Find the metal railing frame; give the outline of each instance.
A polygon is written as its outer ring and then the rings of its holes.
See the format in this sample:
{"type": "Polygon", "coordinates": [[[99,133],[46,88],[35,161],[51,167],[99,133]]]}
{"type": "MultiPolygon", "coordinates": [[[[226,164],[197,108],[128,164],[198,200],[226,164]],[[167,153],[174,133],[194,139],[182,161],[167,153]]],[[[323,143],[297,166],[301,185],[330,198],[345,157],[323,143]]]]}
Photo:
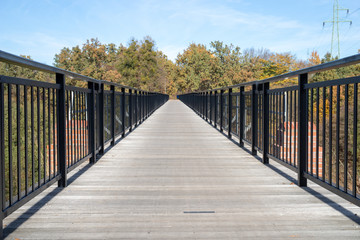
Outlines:
{"type": "MultiPolygon", "coordinates": [[[[214,119],[209,119],[209,123],[229,138],[232,138],[231,123],[232,102],[231,94],[234,90],[238,91],[239,97],[239,146],[243,147],[245,143],[249,143],[251,153],[256,156],[258,151],[262,153],[262,162],[267,165],[270,158],[296,172],[298,177],[297,181],[299,186],[306,187],[308,179],[355,204],[360,206],[359,194],[356,194],[356,186],[357,180],[353,181],[353,191],[349,192],[347,188],[347,174],[344,181],[345,189],[341,189],[339,185],[339,166],[337,166],[337,178],[335,184],[331,179],[333,173],[331,169],[332,161],[329,167],[330,176],[330,184],[325,177],[325,161],[323,157],[322,175],[319,175],[319,160],[316,163],[316,175],[313,171],[313,161],[311,157],[311,167],[309,167],[308,156],[308,114],[309,110],[313,111],[312,106],[310,110],[308,99],[314,97],[313,89],[317,90],[317,127],[319,123],[319,102],[323,101],[325,106],[326,87],[333,86],[337,86],[337,112],[339,116],[340,106],[340,85],[345,85],[345,111],[346,127],[348,123],[348,94],[349,84],[353,84],[354,94],[354,116],[355,120],[353,124],[354,134],[357,134],[357,120],[358,98],[357,94],[360,81],[360,76],[345,79],[333,80],[309,84],[308,79],[310,74],[352,65],[360,63],[360,54],[352,56],[315,66],[299,70],[262,80],[249,82],[203,91],[189,93],[178,95],[178,98],[196,112],[201,118],[208,119],[204,115],[204,106],[197,103],[205,101],[203,96],[215,96],[215,103],[213,107],[216,114],[214,119]],[[294,115],[295,125],[298,133],[297,140],[293,140],[290,126],[290,141],[287,137],[281,141],[287,141],[290,147],[290,153],[286,152],[286,156],[279,156],[279,149],[269,149],[275,146],[274,142],[279,140],[270,139],[270,136],[278,136],[275,132],[284,127],[285,122],[282,110],[288,107],[290,97],[290,120],[294,115]],[[252,89],[246,93],[251,95],[251,140],[246,138],[244,130],[245,122],[245,87],[252,89]],[[292,87],[277,89],[269,89],[271,83],[294,77],[298,77],[298,84],[292,87]],[[224,125],[223,118],[224,110],[223,96],[225,91],[229,92],[228,110],[229,114],[228,133],[223,133],[224,125]],[[217,108],[220,108],[220,124],[217,124],[217,108]],[[319,88],[323,88],[323,100],[319,98],[319,88]],[[272,117],[277,114],[282,114],[283,120],[279,117],[272,117]],[[257,114],[261,108],[261,120],[257,114]],[[261,139],[262,147],[257,145],[261,139]],[[284,94],[291,95],[285,99],[284,94]],[[297,146],[297,152],[292,154],[297,146]],[[290,144],[294,144],[292,151],[290,144]],[[260,137],[259,130],[263,133],[260,137]],[[219,105],[217,100],[219,95],[219,105]],[[258,101],[260,96],[262,101],[258,101]],[[287,160],[290,155],[290,161],[287,160]]],[[[317,145],[316,159],[319,159],[319,128],[317,130],[316,147],[317,145]]],[[[337,116],[336,136],[339,136],[340,128],[340,117],[337,116]]],[[[339,165],[339,137],[336,141],[337,157],[337,165],[339,165]]],[[[356,154],[357,137],[353,136],[354,140],[353,147],[356,154]]],[[[353,160],[353,170],[357,165],[358,159],[356,155],[353,160]]],[[[325,113],[323,115],[323,132],[325,132],[325,113]]],[[[348,133],[345,129],[345,139],[348,140],[348,133]]],[[[325,147],[325,134],[322,141],[325,147]]],[[[333,118],[329,115],[330,125],[333,118]]],[[[332,87],[329,93],[332,99],[332,87]]],[[[349,148],[346,143],[345,150],[349,148]]],[[[330,136],[333,130],[331,126],[330,136]]],[[[347,153],[344,160],[347,161],[347,153]]],[[[356,175],[356,169],[352,171],[356,175]]],[[[322,155],[325,157],[324,149],[322,155]]],[[[281,155],[285,155],[284,150],[281,155]]]]}
{"type": "MultiPolygon", "coordinates": [[[[1,194],[0,204],[2,208],[0,219],[0,240],[3,236],[3,219],[57,181],[59,187],[67,187],[67,173],[88,159],[91,164],[95,164],[104,152],[106,143],[110,142],[110,147],[115,145],[116,141],[124,137],[147,119],[151,114],[168,100],[169,95],[146,91],[111,82],[95,79],[20,57],[0,50],[0,62],[6,63],[56,75],[55,83],[49,83],[0,75],[0,132],[1,194]],[[48,105],[51,106],[50,99],[52,90],[56,96],[56,102],[52,97],[54,132],[48,131],[50,143],[50,132],[53,136],[57,154],[53,161],[58,164],[58,171],[52,178],[49,170],[49,180],[45,179],[48,175],[44,174],[44,183],[38,181],[36,186],[32,185],[32,191],[28,190],[28,183],[26,178],[26,191],[22,193],[20,183],[18,183],[17,200],[6,200],[5,179],[5,147],[4,124],[5,108],[4,104],[5,98],[4,85],[8,86],[10,93],[13,85],[17,90],[17,110],[19,114],[19,91],[20,87],[24,89],[25,100],[27,100],[27,93],[30,89],[32,100],[33,96],[33,88],[37,88],[37,95],[41,88],[44,92],[48,91],[48,105]],[[68,125],[66,117],[68,96],[67,91],[75,92],[75,101],[74,105],[79,111],[81,103],[87,104],[86,114],[88,135],[88,139],[81,135],[85,125],[77,112],[77,119],[73,130],[72,122],[70,127],[76,136],[76,140],[70,139],[67,129],[68,125]],[[110,95],[110,138],[105,141],[104,131],[105,111],[104,100],[110,95]],[[87,82],[87,88],[80,88],[66,85],[66,77],[87,82]],[[121,111],[121,127],[119,121],[119,132],[115,133],[115,116],[117,106],[121,111]],[[127,105],[125,101],[127,95],[130,95],[128,104],[130,108],[129,114],[129,127],[125,123],[127,105]],[[68,141],[80,141],[82,145],[78,149],[74,149],[65,143],[68,141]],[[79,157],[70,160],[69,154],[75,152],[79,157]],[[115,104],[115,98],[120,94],[120,106],[115,104]],[[70,166],[70,161],[76,160],[74,164],[70,166]],[[110,91],[104,89],[106,85],[110,91]],[[99,134],[99,143],[96,135],[99,134]],[[89,145],[84,145],[87,140],[89,145]]],[[[20,129],[19,117],[17,117],[17,127],[18,137],[20,129]]],[[[38,105],[42,104],[45,114],[45,101],[41,103],[38,97],[38,105]]],[[[18,167],[18,171],[17,181],[22,182],[18,167]]],[[[17,148],[18,155],[17,159],[20,163],[20,149],[17,148]]],[[[25,118],[26,125],[28,117],[26,109],[25,118]]],[[[44,153],[43,159],[50,162],[50,156],[47,160],[44,153]]],[[[40,106],[36,112],[40,113],[40,106]]],[[[11,115],[10,104],[8,108],[11,115]]],[[[45,144],[45,133],[44,138],[43,146],[45,144]]],[[[26,135],[26,141],[30,138],[26,135]]],[[[28,170],[26,165],[26,176],[28,170]]],[[[40,157],[38,163],[40,167],[40,157]]],[[[45,99],[45,93],[42,98],[45,99]]],[[[30,105],[33,106],[33,100],[30,105]]],[[[28,104],[24,104],[27,108],[28,104]]]]}

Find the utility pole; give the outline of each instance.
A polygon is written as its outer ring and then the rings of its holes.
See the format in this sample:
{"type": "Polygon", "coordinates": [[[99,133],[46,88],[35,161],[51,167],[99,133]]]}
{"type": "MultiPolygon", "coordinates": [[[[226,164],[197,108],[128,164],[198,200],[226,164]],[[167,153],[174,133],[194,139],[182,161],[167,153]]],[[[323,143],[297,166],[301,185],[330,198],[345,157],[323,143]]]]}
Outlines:
{"type": "Polygon", "coordinates": [[[337,43],[337,57],[340,58],[340,48],[339,29],[339,23],[344,22],[349,22],[351,27],[352,23],[352,21],[348,20],[344,20],[339,18],[339,11],[347,11],[347,15],[349,13],[349,9],[341,8],[339,7],[338,0],[334,0],[333,11],[333,17],[331,21],[327,21],[323,22],[323,26],[325,26],[326,23],[331,23],[332,25],[332,31],[331,50],[331,56],[333,56],[334,48],[334,44],[337,43]]]}

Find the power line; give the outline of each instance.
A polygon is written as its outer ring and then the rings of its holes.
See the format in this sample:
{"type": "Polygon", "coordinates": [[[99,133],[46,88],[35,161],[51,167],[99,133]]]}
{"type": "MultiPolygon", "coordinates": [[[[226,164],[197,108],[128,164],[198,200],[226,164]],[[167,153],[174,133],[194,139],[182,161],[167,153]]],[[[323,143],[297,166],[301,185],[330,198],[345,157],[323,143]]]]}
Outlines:
{"type": "MultiPolygon", "coordinates": [[[[333,57],[334,46],[336,42],[337,44],[337,57],[340,58],[340,47],[339,28],[339,23],[343,23],[347,22],[350,23],[350,27],[352,25],[352,21],[348,20],[344,20],[339,18],[339,11],[347,11],[347,15],[349,13],[349,9],[341,8],[339,6],[338,0],[334,0],[333,11],[333,17],[331,21],[324,21],[323,24],[324,27],[326,23],[331,23],[332,25],[332,30],[331,49],[331,54],[333,57]]],[[[353,14],[355,12],[354,10],[353,14]]]]}

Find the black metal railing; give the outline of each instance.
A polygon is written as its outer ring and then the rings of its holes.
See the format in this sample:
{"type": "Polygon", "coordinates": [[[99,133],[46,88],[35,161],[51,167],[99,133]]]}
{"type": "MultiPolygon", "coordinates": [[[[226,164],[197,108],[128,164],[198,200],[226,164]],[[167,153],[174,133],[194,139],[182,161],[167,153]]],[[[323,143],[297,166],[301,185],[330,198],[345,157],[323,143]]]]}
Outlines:
{"type": "Polygon", "coordinates": [[[67,187],[67,173],[85,161],[90,159],[90,163],[95,163],[106,147],[114,145],[116,140],[122,138],[145,120],[158,108],[168,100],[168,95],[144,91],[110,82],[98,80],[36,62],[0,51],[0,62],[20,66],[53,74],[55,75],[54,83],[45,82],[0,75],[0,134],[1,210],[1,228],[3,219],[55,182],[61,187],[67,187]],[[72,86],[66,83],[66,78],[77,79],[87,84],[87,88],[72,86]]]}
{"type": "Polygon", "coordinates": [[[307,178],[327,189],[359,206],[360,206],[360,147],[358,143],[360,135],[359,104],[359,97],[358,85],[360,81],[360,76],[312,83],[308,83],[309,76],[317,72],[353,65],[360,63],[360,54],[263,80],[250,82],[222,88],[180,95],[177,97],[207,121],[222,132],[226,130],[226,135],[231,138],[232,134],[239,139],[239,145],[249,144],[253,155],[258,152],[262,153],[262,161],[266,164],[272,159],[298,173],[298,186],[307,186],[307,178]],[[282,88],[273,87],[277,81],[296,77],[298,78],[298,85],[282,88]]]}

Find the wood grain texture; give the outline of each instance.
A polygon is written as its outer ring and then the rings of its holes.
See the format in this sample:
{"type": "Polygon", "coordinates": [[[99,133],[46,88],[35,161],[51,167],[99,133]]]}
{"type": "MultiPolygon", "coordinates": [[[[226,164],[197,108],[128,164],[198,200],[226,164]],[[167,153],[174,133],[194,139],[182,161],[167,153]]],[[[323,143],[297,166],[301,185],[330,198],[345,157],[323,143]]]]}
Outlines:
{"type": "Polygon", "coordinates": [[[4,222],[6,239],[197,239],[360,239],[360,211],[358,207],[312,183],[306,188],[301,188],[292,182],[296,176],[293,172],[270,160],[271,165],[266,166],[217,131],[179,101],[169,101],[129,135],[109,151],[91,168],[86,164],[70,173],[69,186],[62,190],[54,185],[9,216],[4,222]]]}

